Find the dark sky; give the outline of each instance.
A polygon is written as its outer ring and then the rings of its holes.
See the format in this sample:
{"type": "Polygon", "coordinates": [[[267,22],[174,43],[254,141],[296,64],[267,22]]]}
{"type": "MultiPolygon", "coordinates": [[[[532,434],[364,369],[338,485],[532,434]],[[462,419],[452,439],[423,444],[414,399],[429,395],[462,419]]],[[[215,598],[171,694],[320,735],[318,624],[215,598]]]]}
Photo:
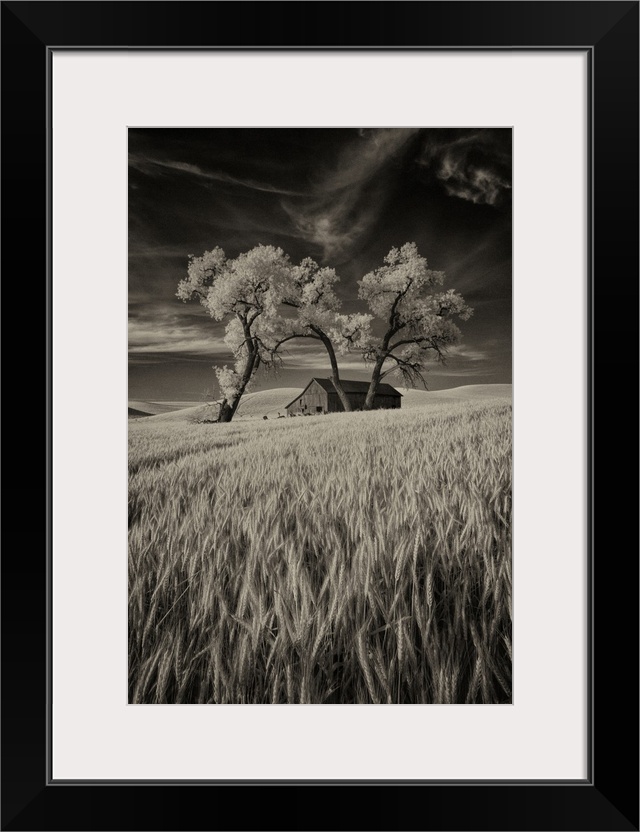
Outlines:
{"type": "MultiPolygon", "coordinates": [[[[223,342],[224,324],[213,321],[196,301],[184,304],[175,295],[178,282],[186,275],[188,256],[220,246],[230,258],[259,244],[279,245],[296,263],[307,255],[338,270],[343,312],[368,311],[357,298],[357,280],[381,263],[390,248],[413,240],[431,268],[446,272],[445,289],[456,288],[474,309],[473,318],[461,323],[462,343],[451,350],[446,366],[431,363],[427,378],[431,390],[470,384],[511,382],[512,231],[511,206],[511,129],[129,129],[129,399],[196,401],[215,388],[214,364],[234,363],[223,342]]],[[[261,375],[253,389],[304,385],[312,375],[329,376],[325,353],[306,341],[293,342],[278,377],[261,375]]],[[[341,372],[344,378],[367,379],[367,368],[356,355],[341,360],[341,372]]]]}

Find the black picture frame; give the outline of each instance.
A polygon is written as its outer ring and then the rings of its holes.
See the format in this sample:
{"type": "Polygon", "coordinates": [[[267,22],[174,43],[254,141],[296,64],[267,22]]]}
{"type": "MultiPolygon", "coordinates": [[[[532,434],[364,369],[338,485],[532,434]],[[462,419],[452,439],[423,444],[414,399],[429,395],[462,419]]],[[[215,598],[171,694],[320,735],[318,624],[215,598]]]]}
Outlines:
{"type": "Polygon", "coordinates": [[[33,327],[21,348],[13,340],[5,368],[13,390],[31,390],[36,377],[46,391],[47,407],[43,410],[39,396],[25,396],[17,421],[12,407],[7,433],[24,437],[5,489],[16,505],[6,512],[2,591],[4,622],[2,637],[2,830],[326,829],[527,830],[638,830],[638,585],[637,488],[622,487],[619,471],[637,459],[638,161],[638,2],[577,2],[2,2],[3,214],[3,277],[10,288],[9,305],[28,303],[33,327]],[[50,59],[52,48],[130,48],[409,48],[583,49],[589,51],[591,87],[590,184],[591,258],[589,265],[589,495],[590,691],[589,772],[586,781],[394,782],[371,781],[188,783],[148,782],[62,783],[49,778],[50,638],[48,593],[51,563],[51,448],[50,217],[49,213],[50,59]],[[35,474],[34,468],[44,461],[47,472],[35,474]]]}

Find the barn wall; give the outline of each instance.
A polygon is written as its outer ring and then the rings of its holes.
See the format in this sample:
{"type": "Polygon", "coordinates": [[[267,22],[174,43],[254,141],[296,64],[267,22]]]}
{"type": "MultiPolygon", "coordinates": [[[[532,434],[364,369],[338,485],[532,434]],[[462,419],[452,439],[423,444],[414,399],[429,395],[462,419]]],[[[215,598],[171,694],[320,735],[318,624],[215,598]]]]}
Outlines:
{"type": "Polygon", "coordinates": [[[320,385],[315,382],[313,382],[300,398],[295,401],[286,411],[293,414],[314,414],[321,412],[327,412],[328,408],[327,393],[320,385]],[[317,408],[321,408],[320,412],[317,408]]]}
{"type": "Polygon", "coordinates": [[[379,394],[375,396],[373,407],[376,409],[392,409],[401,407],[401,397],[388,395],[379,394]]]}
{"type": "MultiPolygon", "coordinates": [[[[287,409],[287,413],[294,415],[307,414],[343,412],[343,407],[338,394],[334,391],[326,391],[318,382],[313,382],[304,393],[287,409]]],[[[396,409],[401,407],[401,397],[379,394],[374,399],[373,409],[396,409]]],[[[347,394],[353,410],[362,410],[366,399],[366,392],[347,394]]]]}
{"type": "MultiPolygon", "coordinates": [[[[392,409],[401,407],[401,396],[377,395],[374,400],[373,409],[392,409]]],[[[347,395],[350,401],[353,410],[362,410],[364,406],[366,398],[366,393],[348,393],[347,395]]],[[[329,412],[343,412],[343,407],[337,393],[328,393],[328,406],[329,412]]]]}
{"type": "MultiPolygon", "coordinates": [[[[338,394],[334,392],[330,392],[328,395],[328,402],[329,412],[344,412],[343,406],[338,394]]],[[[366,394],[362,393],[347,393],[347,396],[351,404],[352,409],[355,410],[362,409],[365,400],[366,394]]]]}
{"type": "Polygon", "coordinates": [[[328,400],[328,412],[343,412],[344,410],[342,403],[337,393],[335,392],[327,392],[328,400]]]}

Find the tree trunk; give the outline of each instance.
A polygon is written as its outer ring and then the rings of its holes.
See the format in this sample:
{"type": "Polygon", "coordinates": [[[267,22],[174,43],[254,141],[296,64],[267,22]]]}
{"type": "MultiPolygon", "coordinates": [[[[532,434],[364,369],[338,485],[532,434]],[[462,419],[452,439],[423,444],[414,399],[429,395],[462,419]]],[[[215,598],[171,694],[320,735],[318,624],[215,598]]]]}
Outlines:
{"type": "Polygon", "coordinates": [[[233,414],[231,403],[225,398],[221,404],[220,407],[217,421],[220,423],[227,423],[231,421],[233,414]]]}
{"type": "Polygon", "coordinates": [[[326,334],[321,329],[311,328],[316,332],[326,349],[330,360],[331,370],[331,379],[341,402],[345,412],[351,412],[352,408],[351,403],[346,394],[343,388],[340,380],[338,364],[332,342],[326,334]]]}
{"type": "Polygon", "coordinates": [[[363,410],[368,411],[372,409],[379,384],[385,357],[379,357],[376,361],[374,366],[370,383],[364,403],[363,410]]]}
{"type": "Polygon", "coordinates": [[[226,423],[231,422],[237,410],[247,386],[260,365],[260,358],[258,350],[253,340],[250,337],[247,343],[247,348],[248,352],[237,395],[230,400],[224,399],[220,407],[218,418],[218,422],[222,422],[226,423]]]}

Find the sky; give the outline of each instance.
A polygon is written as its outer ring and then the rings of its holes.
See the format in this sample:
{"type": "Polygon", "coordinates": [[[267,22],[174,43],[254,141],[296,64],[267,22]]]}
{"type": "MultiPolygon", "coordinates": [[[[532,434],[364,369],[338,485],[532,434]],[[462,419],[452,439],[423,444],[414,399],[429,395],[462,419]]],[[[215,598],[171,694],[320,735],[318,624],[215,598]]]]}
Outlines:
{"type": "MultiPolygon", "coordinates": [[[[213,366],[234,363],[223,341],[225,322],[215,322],[197,301],[184,303],[175,296],[179,281],[186,276],[189,257],[220,246],[229,259],[260,244],[281,247],[295,263],[306,257],[336,269],[340,279],[337,289],[343,312],[368,311],[357,295],[357,280],[381,264],[391,247],[414,241],[432,269],[446,272],[443,289],[457,289],[475,311],[470,320],[460,323],[461,343],[451,348],[445,365],[430,361],[426,377],[429,390],[476,384],[511,382],[512,232],[511,180],[512,130],[481,128],[238,129],[129,129],[129,400],[198,401],[218,395],[213,366]]],[[[304,386],[312,376],[329,376],[326,353],[313,342],[291,342],[277,376],[260,371],[252,390],[304,386]]],[[[340,360],[341,377],[366,380],[371,373],[358,355],[347,355],[340,360]]],[[[393,375],[385,380],[399,386],[404,383],[393,375]]]]}

